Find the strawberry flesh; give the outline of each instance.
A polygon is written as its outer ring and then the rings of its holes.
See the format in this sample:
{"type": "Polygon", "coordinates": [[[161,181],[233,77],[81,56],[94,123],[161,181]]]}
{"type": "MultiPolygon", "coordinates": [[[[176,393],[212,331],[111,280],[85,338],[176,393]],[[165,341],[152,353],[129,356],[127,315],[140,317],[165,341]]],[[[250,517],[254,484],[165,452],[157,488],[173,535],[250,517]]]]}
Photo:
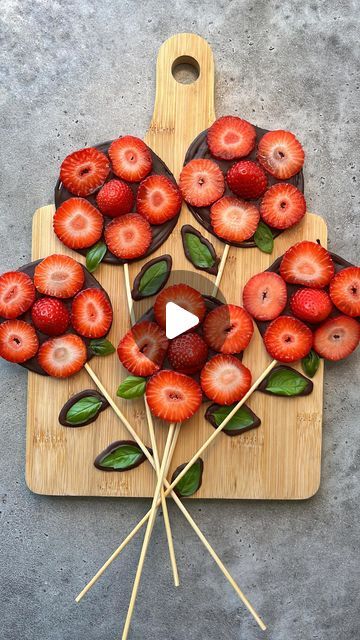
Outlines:
{"type": "Polygon", "coordinates": [[[42,260],[35,268],[34,275],[34,283],[37,290],[41,293],[45,295],[62,298],[69,298],[74,296],[82,287],[84,283],[84,272],[82,266],[71,257],[59,254],[54,254],[42,260]]]}
{"type": "Polygon", "coordinates": [[[66,378],[80,371],[86,362],[87,358],[87,350],[84,341],[78,336],[74,334],[65,334],[63,336],[52,338],[43,343],[40,348],[37,356],[39,364],[48,375],[59,378],[66,378]]]}
{"type": "Polygon", "coordinates": [[[253,204],[228,195],[219,200],[211,207],[210,214],[210,221],[215,233],[220,237],[229,242],[240,243],[250,238],[254,235],[260,219],[260,214],[258,208],[253,204]]]}
{"type": "Polygon", "coordinates": [[[105,182],[110,170],[110,164],[106,155],[95,148],[86,148],[81,150],[73,152],[65,158],[61,165],[60,172],[60,179],[64,187],[73,194],[79,196],[84,197],[89,195],[95,191],[105,182]]]}
{"type": "Polygon", "coordinates": [[[246,284],[243,291],[243,303],[245,308],[252,317],[260,321],[267,321],[272,320],[281,314],[285,307],[287,302],[287,291],[286,284],[282,278],[278,274],[271,272],[264,272],[254,275],[246,284]]]}
{"type": "Polygon", "coordinates": [[[278,183],[269,188],[264,195],[260,204],[260,214],[265,223],[276,229],[286,229],[298,223],[304,216],[306,212],[306,203],[303,193],[293,185],[286,183],[278,183]]]}
{"type": "Polygon", "coordinates": [[[204,207],[210,205],[220,198],[223,194],[225,189],[225,183],[224,176],[220,168],[214,161],[207,159],[193,159],[183,168],[180,175],[179,186],[184,200],[191,205],[200,207],[204,207]]]}
{"type": "Polygon", "coordinates": [[[256,131],[253,125],[246,121],[236,116],[223,116],[215,121],[208,130],[207,135],[207,142],[212,155],[218,158],[229,160],[246,156],[253,150],[256,140],[256,131]]]}
{"type": "Polygon", "coordinates": [[[278,179],[285,180],[293,176],[301,170],[303,166],[305,156],[304,151],[300,143],[292,132],[281,130],[267,132],[259,142],[257,156],[258,160],[266,171],[278,179]]]}
{"type": "Polygon", "coordinates": [[[129,182],[138,182],[144,179],[150,172],[152,168],[152,159],[150,151],[146,144],[140,138],[128,135],[120,138],[112,142],[109,148],[108,153],[112,164],[113,172],[119,177],[129,182]]]}
{"type": "Polygon", "coordinates": [[[201,386],[206,396],[211,400],[222,405],[228,405],[240,400],[251,387],[251,372],[236,357],[229,355],[216,355],[205,364],[200,376],[201,386]]]}
{"type": "Polygon", "coordinates": [[[168,346],[168,340],[163,330],[154,322],[143,321],[138,323],[123,337],[118,346],[117,352],[120,360],[124,366],[131,373],[138,376],[148,376],[153,374],[160,369],[166,354],[168,346]]]}
{"type": "Polygon", "coordinates": [[[199,318],[199,322],[202,322],[206,312],[206,306],[203,296],[196,290],[185,284],[181,283],[167,287],[160,292],[157,297],[154,306],[154,312],[156,321],[164,330],[166,326],[166,306],[168,302],[172,302],[195,315],[199,318]]]}
{"type": "Polygon", "coordinates": [[[34,328],[26,322],[21,320],[8,320],[0,324],[0,357],[13,363],[23,363],[36,355],[39,345],[38,339],[34,328]]]}
{"type": "Polygon", "coordinates": [[[281,362],[289,363],[300,360],[310,352],[313,339],[311,330],[300,320],[291,316],[280,316],[271,322],[264,335],[264,342],[267,350],[271,357],[281,362]]]}
{"type": "Polygon", "coordinates": [[[105,240],[109,250],[117,257],[124,260],[134,259],[142,256],[147,252],[152,240],[152,233],[151,228],[147,220],[142,216],[136,213],[129,213],[114,219],[105,229],[105,240]]]}
{"type": "Polygon", "coordinates": [[[171,422],[179,423],[192,417],[200,407],[202,400],[202,393],[199,384],[193,379],[181,373],[168,370],[163,370],[151,377],[146,386],[146,399],[152,413],[158,418],[171,422]]]}
{"type": "Polygon", "coordinates": [[[209,312],[203,324],[204,337],[207,343],[213,350],[226,354],[240,353],[248,346],[254,331],[252,319],[246,310],[241,307],[229,304],[231,305],[222,305],[209,312]]]}
{"type": "Polygon", "coordinates": [[[314,334],[314,348],[320,356],[328,360],[337,361],[347,357],[357,348],[360,338],[360,323],[355,319],[341,314],[340,316],[326,320],[321,326],[317,328],[314,334]]]}
{"type": "Polygon", "coordinates": [[[77,333],[88,338],[100,338],[107,334],[111,326],[113,317],[111,304],[108,297],[103,290],[92,288],[87,288],[76,295],[72,303],[71,312],[71,319],[73,327],[77,333]]]}
{"type": "Polygon", "coordinates": [[[137,193],[136,210],[148,220],[150,224],[162,224],[176,216],[180,211],[182,199],[181,194],[177,186],[167,177],[160,175],[151,175],[141,182],[137,193]]]}
{"type": "Polygon", "coordinates": [[[334,264],[327,250],[317,243],[309,241],[302,241],[289,248],[284,255],[280,267],[280,274],[287,283],[302,285],[312,288],[322,288],[328,285],[334,274],[334,264]]]}
{"type": "Polygon", "coordinates": [[[36,293],[34,285],[30,277],[25,273],[18,271],[5,272],[0,277],[0,316],[7,319],[14,319],[26,312],[34,302],[36,293]]]}
{"type": "Polygon", "coordinates": [[[96,243],[101,237],[104,223],[103,217],[99,211],[89,202],[85,199],[81,198],[70,198],[61,204],[54,214],[53,225],[55,233],[60,240],[68,247],[74,249],[80,249],[89,247],[96,243]]]}
{"type": "Polygon", "coordinates": [[[330,296],[332,301],[340,311],[352,317],[360,316],[360,267],[353,266],[342,270],[334,276],[330,283],[330,296]]]}

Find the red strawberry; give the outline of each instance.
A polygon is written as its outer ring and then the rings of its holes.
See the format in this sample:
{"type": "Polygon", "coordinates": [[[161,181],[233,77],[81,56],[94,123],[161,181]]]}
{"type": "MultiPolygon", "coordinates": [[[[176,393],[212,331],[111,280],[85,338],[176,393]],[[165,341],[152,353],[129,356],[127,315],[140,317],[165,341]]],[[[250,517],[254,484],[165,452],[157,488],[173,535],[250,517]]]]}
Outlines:
{"type": "Polygon", "coordinates": [[[309,241],[303,241],[294,245],[287,250],[282,259],[280,267],[280,274],[287,283],[302,285],[313,288],[322,288],[328,285],[334,274],[334,264],[327,250],[317,243],[309,241]]]}
{"type": "Polygon", "coordinates": [[[80,371],[86,362],[87,358],[87,350],[84,341],[78,336],[74,334],[65,334],[65,335],[49,339],[41,345],[38,354],[38,361],[43,370],[50,376],[61,378],[66,378],[80,371]]]}
{"type": "Polygon", "coordinates": [[[215,233],[220,237],[229,242],[240,243],[252,237],[256,230],[260,219],[260,212],[254,204],[229,196],[225,196],[212,205],[210,212],[210,221],[215,233]]]}
{"type": "Polygon", "coordinates": [[[104,220],[100,212],[89,202],[85,199],[81,198],[70,198],[61,204],[54,214],[53,225],[55,233],[60,240],[68,247],[74,249],[80,249],[89,247],[96,243],[100,238],[102,234],[104,220]]]}
{"type": "Polygon", "coordinates": [[[82,287],[84,283],[84,274],[83,267],[71,257],[59,254],[53,254],[44,259],[35,267],[34,278],[34,283],[37,290],[43,294],[60,298],[69,298],[74,296],[82,287]]]}
{"type": "Polygon", "coordinates": [[[286,305],[287,299],[287,289],[284,280],[276,273],[265,271],[254,276],[248,281],[243,290],[243,303],[245,308],[251,316],[260,321],[267,321],[272,320],[281,314],[286,305]]]}
{"type": "Polygon", "coordinates": [[[130,182],[138,182],[145,178],[150,172],[152,168],[152,158],[150,150],[142,140],[133,136],[127,135],[116,140],[111,143],[108,153],[111,160],[114,173],[119,177],[130,182]]]}
{"type": "Polygon", "coordinates": [[[260,214],[262,218],[267,224],[276,229],[286,229],[298,223],[304,216],[306,211],[306,201],[301,191],[291,184],[285,183],[278,183],[269,188],[265,193],[260,204],[260,214]]]}
{"type": "Polygon", "coordinates": [[[164,332],[155,322],[143,321],[134,325],[132,329],[123,337],[118,346],[117,352],[120,360],[124,366],[133,374],[139,376],[148,376],[153,374],[159,370],[165,357],[168,346],[168,340],[164,332]]]}
{"type": "Polygon", "coordinates": [[[250,370],[241,363],[236,357],[229,355],[217,355],[210,359],[205,365],[201,372],[200,380],[202,389],[208,398],[213,401],[222,405],[228,405],[240,400],[250,388],[252,378],[250,370]]]}
{"type": "Polygon", "coordinates": [[[75,297],[72,303],[71,314],[72,325],[77,333],[88,338],[99,338],[108,333],[112,323],[113,316],[111,304],[106,294],[102,290],[95,288],[88,288],[79,292],[75,297]]]}
{"type": "Polygon", "coordinates": [[[207,135],[207,143],[213,156],[227,160],[247,156],[253,150],[256,140],[256,131],[253,125],[246,121],[236,116],[224,116],[217,119],[208,130],[207,135]]]}
{"type": "Polygon", "coordinates": [[[328,294],[322,290],[307,288],[303,288],[296,291],[291,298],[290,303],[292,313],[301,320],[311,323],[319,323],[326,319],[329,315],[332,309],[332,303],[328,294]]]}
{"type": "Polygon", "coordinates": [[[254,162],[250,161],[241,161],[234,164],[229,170],[226,175],[226,180],[231,191],[240,197],[245,199],[258,198],[262,196],[267,186],[267,178],[265,173],[261,166],[254,162]]]}
{"type": "Polygon", "coordinates": [[[265,346],[271,357],[281,362],[291,363],[301,359],[307,355],[311,349],[313,339],[311,330],[302,322],[296,318],[284,315],[277,318],[271,322],[266,331],[264,337],[265,346]]]}
{"type": "Polygon", "coordinates": [[[305,156],[304,151],[300,143],[292,132],[281,130],[267,132],[259,141],[257,156],[258,160],[269,173],[279,179],[285,180],[290,178],[300,171],[303,166],[305,156]]]}
{"type": "Polygon", "coordinates": [[[337,361],[350,355],[358,346],[360,338],[360,325],[358,321],[347,316],[341,315],[338,317],[326,320],[321,326],[317,328],[314,334],[314,348],[320,356],[328,360],[337,361]]]}
{"type": "Polygon", "coordinates": [[[33,327],[25,321],[19,320],[9,320],[0,324],[0,357],[14,363],[22,363],[35,356],[38,350],[39,344],[37,336],[33,327]]]}
{"type": "Polygon", "coordinates": [[[168,422],[179,423],[192,417],[200,407],[202,400],[202,393],[199,384],[191,378],[181,373],[168,370],[163,370],[151,377],[146,387],[146,397],[150,410],[155,416],[168,422]]]}
{"type": "Polygon", "coordinates": [[[180,175],[179,186],[184,200],[191,205],[199,207],[205,207],[210,205],[217,200],[223,195],[225,188],[225,183],[223,173],[217,164],[211,160],[207,159],[193,159],[183,168],[180,175]]]}
{"type": "Polygon", "coordinates": [[[360,315],[360,267],[353,266],[344,269],[335,275],[330,284],[330,296],[332,301],[340,311],[350,316],[355,317],[360,315]]]}
{"type": "Polygon", "coordinates": [[[120,180],[112,179],[104,184],[96,196],[96,202],[100,210],[103,214],[112,217],[116,217],[131,212],[134,202],[134,195],[128,184],[120,180]]]}
{"type": "Polygon", "coordinates": [[[0,316],[7,319],[12,319],[21,315],[30,308],[35,299],[35,287],[30,277],[25,273],[18,271],[6,272],[0,276],[0,316]]]}
{"type": "Polygon", "coordinates": [[[202,322],[206,312],[206,308],[204,299],[198,291],[185,284],[181,283],[167,287],[160,292],[155,300],[154,311],[156,321],[164,330],[166,326],[166,306],[168,302],[172,302],[193,314],[199,318],[199,322],[202,322]]]}
{"type": "Polygon", "coordinates": [[[204,337],[208,345],[214,350],[226,354],[239,353],[247,347],[253,334],[253,323],[251,318],[247,311],[241,307],[230,304],[218,307],[211,311],[206,317],[203,325],[204,337]]]}
{"type": "Polygon", "coordinates": [[[121,216],[113,220],[105,229],[105,240],[109,250],[117,257],[124,260],[136,258],[144,255],[150,246],[152,239],[152,232],[148,221],[137,213],[130,213],[121,216]]]}
{"type": "Polygon", "coordinates": [[[182,373],[190,375],[200,370],[206,361],[208,353],[208,347],[204,340],[196,333],[189,333],[178,336],[170,342],[168,352],[168,359],[172,368],[182,373]]]}
{"type": "Polygon", "coordinates": [[[150,224],[161,224],[171,219],[179,213],[182,201],[181,194],[177,186],[167,177],[160,175],[151,175],[141,182],[137,193],[136,208],[138,213],[142,215],[148,220],[150,224]]]}
{"type": "Polygon", "coordinates": [[[39,331],[50,336],[56,336],[65,333],[70,323],[70,314],[65,304],[60,300],[53,298],[48,298],[44,297],[35,302],[31,310],[31,314],[32,322],[39,331]]]}
{"type": "Polygon", "coordinates": [[[106,155],[94,148],[87,148],[73,152],[65,158],[61,165],[60,172],[60,179],[64,187],[69,191],[75,195],[84,197],[94,192],[105,182],[110,170],[110,164],[106,155]]]}

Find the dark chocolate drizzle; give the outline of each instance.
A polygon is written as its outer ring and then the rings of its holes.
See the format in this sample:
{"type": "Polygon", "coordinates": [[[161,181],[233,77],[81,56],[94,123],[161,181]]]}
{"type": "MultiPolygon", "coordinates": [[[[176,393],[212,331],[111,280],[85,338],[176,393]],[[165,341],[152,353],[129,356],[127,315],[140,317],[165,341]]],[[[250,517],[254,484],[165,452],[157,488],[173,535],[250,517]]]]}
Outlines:
{"type": "Polygon", "coordinates": [[[313,382],[298,371],[288,366],[284,365],[280,365],[275,367],[263,381],[259,385],[256,390],[269,395],[279,397],[284,397],[288,399],[301,397],[302,396],[306,396],[312,393],[313,389],[313,382]],[[307,385],[303,391],[293,396],[284,396],[279,394],[275,394],[272,392],[266,390],[266,386],[271,375],[276,372],[282,370],[290,370],[294,371],[307,382],[307,385]]]}
{"type": "MultiPolygon", "coordinates": [[[[123,440],[119,441],[116,441],[112,443],[95,458],[94,462],[94,466],[98,469],[102,471],[109,472],[126,472],[130,470],[134,469],[141,465],[147,458],[135,441],[129,440],[123,440]],[[138,448],[140,453],[143,454],[139,458],[137,462],[130,466],[125,469],[117,469],[109,468],[101,466],[101,460],[121,445],[131,445],[138,448]]],[[[147,448],[151,456],[153,455],[153,451],[149,446],[147,448]]]]}
{"type": "Polygon", "coordinates": [[[201,232],[189,224],[187,224],[182,226],[181,233],[184,251],[186,257],[195,268],[199,270],[205,271],[213,275],[217,275],[218,271],[218,266],[221,258],[217,256],[215,249],[211,242],[200,233],[201,232]],[[201,242],[207,247],[214,261],[213,266],[209,267],[202,267],[195,264],[192,259],[186,243],[185,237],[188,232],[198,237],[201,242]]]}
{"type": "MultiPolygon", "coordinates": [[[[260,418],[251,410],[249,406],[245,404],[243,407],[247,409],[251,415],[253,420],[252,424],[246,427],[237,429],[233,429],[229,430],[225,428],[221,431],[225,434],[231,437],[241,435],[247,431],[251,430],[260,426],[261,422],[260,418]]],[[[214,418],[214,414],[217,410],[223,406],[215,403],[209,406],[206,411],[204,416],[207,421],[217,430],[218,426],[214,418]]]]}
{"type": "Polygon", "coordinates": [[[87,389],[76,394],[70,397],[64,405],[61,410],[58,419],[60,424],[65,427],[76,428],[83,427],[88,425],[96,420],[102,411],[103,412],[109,405],[109,404],[105,397],[97,391],[93,389],[87,389]],[[98,411],[96,415],[84,422],[77,424],[70,423],[66,419],[67,414],[71,407],[77,402],[82,399],[89,396],[97,398],[101,402],[101,406],[98,411]]]}
{"type": "Polygon", "coordinates": [[[143,266],[137,276],[135,277],[131,293],[133,300],[138,301],[143,299],[147,297],[151,297],[158,294],[164,287],[169,279],[172,267],[172,258],[170,254],[165,254],[149,261],[143,266]],[[167,271],[166,276],[163,282],[156,292],[155,292],[150,296],[142,294],[139,290],[140,283],[143,276],[146,271],[153,265],[164,260],[167,264],[167,271]]]}

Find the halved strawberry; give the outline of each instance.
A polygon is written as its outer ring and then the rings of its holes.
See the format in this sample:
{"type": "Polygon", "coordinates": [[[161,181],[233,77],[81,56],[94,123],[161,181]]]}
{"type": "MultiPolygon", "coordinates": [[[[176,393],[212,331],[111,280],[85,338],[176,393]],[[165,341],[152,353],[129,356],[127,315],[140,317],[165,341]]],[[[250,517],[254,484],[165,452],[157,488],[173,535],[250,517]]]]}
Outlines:
{"type": "Polygon", "coordinates": [[[82,287],[84,283],[84,272],[82,266],[71,257],[60,254],[53,254],[44,259],[35,267],[34,276],[34,283],[37,290],[43,294],[60,298],[69,298],[74,296],[82,287]]]}
{"type": "Polygon", "coordinates": [[[208,346],[201,336],[196,333],[190,333],[182,334],[171,340],[168,351],[167,357],[172,368],[184,374],[190,375],[200,370],[206,361],[208,353],[208,346]]]}
{"type": "Polygon", "coordinates": [[[133,136],[127,135],[116,140],[111,143],[108,153],[112,164],[113,172],[119,177],[130,182],[138,182],[144,179],[150,172],[152,168],[152,157],[149,149],[145,143],[140,139],[133,136]]]}
{"type": "Polygon", "coordinates": [[[53,222],[53,226],[56,236],[68,247],[74,249],[80,249],[89,247],[96,243],[100,238],[102,234],[104,219],[100,212],[89,202],[85,199],[81,198],[70,198],[61,204],[54,214],[53,222]]]}
{"type": "Polygon", "coordinates": [[[0,316],[7,319],[13,319],[21,315],[30,308],[35,299],[35,287],[30,277],[25,273],[18,271],[5,272],[0,277],[0,316]]]}
{"type": "Polygon", "coordinates": [[[260,215],[259,211],[255,205],[249,202],[230,196],[225,196],[212,205],[210,212],[210,218],[211,224],[216,234],[220,237],[230,242],[240,243],[252,237],[256,230],[260,219],[260,215]]]}
{"type": "Polygon", "coordinates": [[[353,266],[344,269],[335,275],[330,284],[330,296],[333,302],[340,311],[350,316],[355,317],[360,315],[360,267],[353,266]]]}
{"type": "Polygon", "coordinates": [[[253,150],[256,140],[256,131],[254,126],[248,122],[236,116],[224,116],[217,119],[208,130],[207,135],[207,142],[212,155],[222,159],[229,160],[246,156],[253,150]]]}
{"type": "Polygon", "coordinates": [[[193,379],[181,373],[168,370],[163,370],[151,377],[146,386],[146,400],[153,415],[168,422],[179,423],[192,417],[200,407],[202,400],[202,393],[199,384],[193,379]]]}
{"type": "Polygon", "coordinates": [[[65,378],[70,376],[80,371],[86,362],[87,358],[87,350],[84,341],[78,336],[74,334],[65,334],[63,336],[52,338],[43,343],[39,350],[37,358],[40,365],[45,372],[52,377],[65,378]]]}
{"type": "Polygon", "coordinates": [[[229,355],[216,355],[208,361],[202,369],[200,378],[201,386],[206,396],[211,400],[222,405],[228,405],[240,400],[250,388],[252,379],[250,370],[241,363],[236,357],[229,355]]]}
{"type": "Polygon", "coordinates": [[[67,156],[61,164],[60,173],[60,179],[64,187],[69,191],[75,195],[84,197],[94,192],[105,182],[110,170],[110,163],[106,155],[95,148],[90,147],[76,151],[67,156]]]}
{"type": "Polygon", "coordinates": [[[286,305],[287,299],[287,289],[284,280],[276,273],[266,271],[262,273],[257,274],[250,279],[245,286],[243,292],[243,303],[245,308],[251,316],[260,321],[267,321],[272,320],[281,314],[286,305]]]}
{"type": "Polygon", "coordinates": [[[156,321],[164,330],[166,326],[166,306],[168,302],[172,302],[195,315],[199,318],[199,322],[202,322],[206,312],[206,306],[203,296],[195,289],[185,284],[182,283],[170,286],[162,290],[158,295],[155,301],[154,308],[154,312],[156,321]]]}
{"type": "Polygon", "coordinates": [[[328,285],[334,274],[334,265],[330,255],[327,250],[317,243],[309,241],[301,241],[288,249],[284,255],[280,267],[280,273],[286,282],[293,284],[303,285],[312,288],[322,288],[328,285]]]}
{"type": "Polygon", "coordinates": [[[85,337],[92,338],[99,338],[107,334],[111,326],[113,315],[111,304],[106,294],[102,290],[94,288],[88,288],[79,292],[73,300],[71,310],[71,319],[72,325],[76,332],[85,337]]]}
{"type": "Polygon", "coordinates": [[[326,320],[321,326],[317,328],[314,334],[314,349],[320,356],[328,360],[337,361],[350,355],[358,346],[360,338],[360,323],[355,319],[341,314],[340,316],[326,320]]]}
{"type": "Polygon", "coordinates": [[[306,202],[304,196],[301,191],[291,184],[285,183],[277,183],[268,189],[265,193],[260,204],[260,214],[262,218],[267,224],[276,229],[286,229],[298,223],[304,216],[306,212],[306,202]]]}
{"type": "Polygon", "coordinates": [[[117,257],[124,260],[136,258],[144,255],[151,244],[152,238],[152,233],[151,228],[147,220],[142,216],[136,213],[129,213],[114,219],[105,229],[105,241],[110,251],[117,257]]]}
{"type": "Polygon", "coordinates": [[[300,171],[303,166],[305,155],[302,146],[293,133],[282,130],[267,132],[259,141],[257,156],[258,160],[268,172],[277,178],[283,180],[288,179],[300,171]]]}
{"type": "Polygon", "coordinates": [[[261,166],[255,162],[246,160],[245,160],[234,163],[228,171],[226,175],[226,180],[231,191],[239,197],[246,199],[255,199],[262,196],[267,186],[267,178],[265,172],[261,166]]]}
{"type": "Polygon", "coordinates": [[[179,181],[179,186],[184,200],[191,205],[199,207],[205,207],[210,205],[220,198],[223,194],[225,189],[225,182],[223,173],[217,164],[211,160],[207,159],[193,159],[182,169],[179,181]]]}
{"type": "Polygon", "coordinates": [[[26,322],[21,320],[8,320],[0,324],[0,356],[6,360],[15,363],[23,363],[36,355],[39,345],[38,339],[34,328],[26,322]]]}
{"type": "Polygon", "coordinates": [[[296,318],[284,315],[277,318],[271,322],[264,335],[264,342],[267,350],[271,357],[281,362],[294,362],[303,358],[310,352],[312,346],[313,338],[311,330],[302,322],[296,318]]]}
{"type": "Polygon", "coordinates": [[[39,331],[47,335],[52,336],[62,335],[68,329],[70,322],[70,314],[66,305],[64,302],[55,298],[45,297],[41,297],[33,304],[31,311],[31,318],[34,325],[39,331]]]}
{"type": "Polygon", "coordinates": [[[291,310],[294,315],[305,322],[313,323],[317,323],[321,322],[327,318],[331,312],[333,307],[331,300],[327,292],[323,290],[307,288],[301,288],[296,291],[291,298],[290,301],[291,310]]]}
{"type": "Polygon", "coordinates": [[[150,224],[161,224],[171,219],[179,213],[181,207],[182,199],[181,194],[177,186],[168,178],[162,175],[151,175],[141,182],[137,193],[136,208],[138,213],[142,215],[148,220],[150,224]]]}
{"type": "Polygon", "coordinates": [[[144,320],[134,325],[125,335],[120,341],[117,351],[120,360],[126,369],[137,376],[150,376],[160,369],[164,360],[169,343],[164,331],[154,322],[150,322],[144,320]]]}
{"type": "Polygon", "coordinates": [[[252,319],[246,310],[239,306],[230,304],[228,305],[222,305],[209,312],[203,324],[204,337],[208,345],[214,350],[226,354],[240,353],[248,346],[254,331],[252,319]]]}

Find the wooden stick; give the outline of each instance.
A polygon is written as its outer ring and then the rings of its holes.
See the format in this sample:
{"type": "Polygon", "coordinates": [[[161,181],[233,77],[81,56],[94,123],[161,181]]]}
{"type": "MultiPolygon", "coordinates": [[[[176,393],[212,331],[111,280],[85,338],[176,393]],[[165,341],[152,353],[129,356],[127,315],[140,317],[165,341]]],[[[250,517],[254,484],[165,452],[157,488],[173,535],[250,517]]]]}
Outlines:
{"type": "Polygon", "coordinates": [[[128,263],[124,263],[123,268],[124,275],[125,289],[127,300],[128,309],[130,317],[132,327],[136,321],[134,308],[131,293],[131,287],[128,263]]]}
{"type": "Polygon", "coordinates": [[[212,297],[217,295],[220,284],[225,266],[230,248],[230,245],[226,244],[225,245],[224,250],[219,264],[218,271],[214,284],[212,293],[212,297]]]}

